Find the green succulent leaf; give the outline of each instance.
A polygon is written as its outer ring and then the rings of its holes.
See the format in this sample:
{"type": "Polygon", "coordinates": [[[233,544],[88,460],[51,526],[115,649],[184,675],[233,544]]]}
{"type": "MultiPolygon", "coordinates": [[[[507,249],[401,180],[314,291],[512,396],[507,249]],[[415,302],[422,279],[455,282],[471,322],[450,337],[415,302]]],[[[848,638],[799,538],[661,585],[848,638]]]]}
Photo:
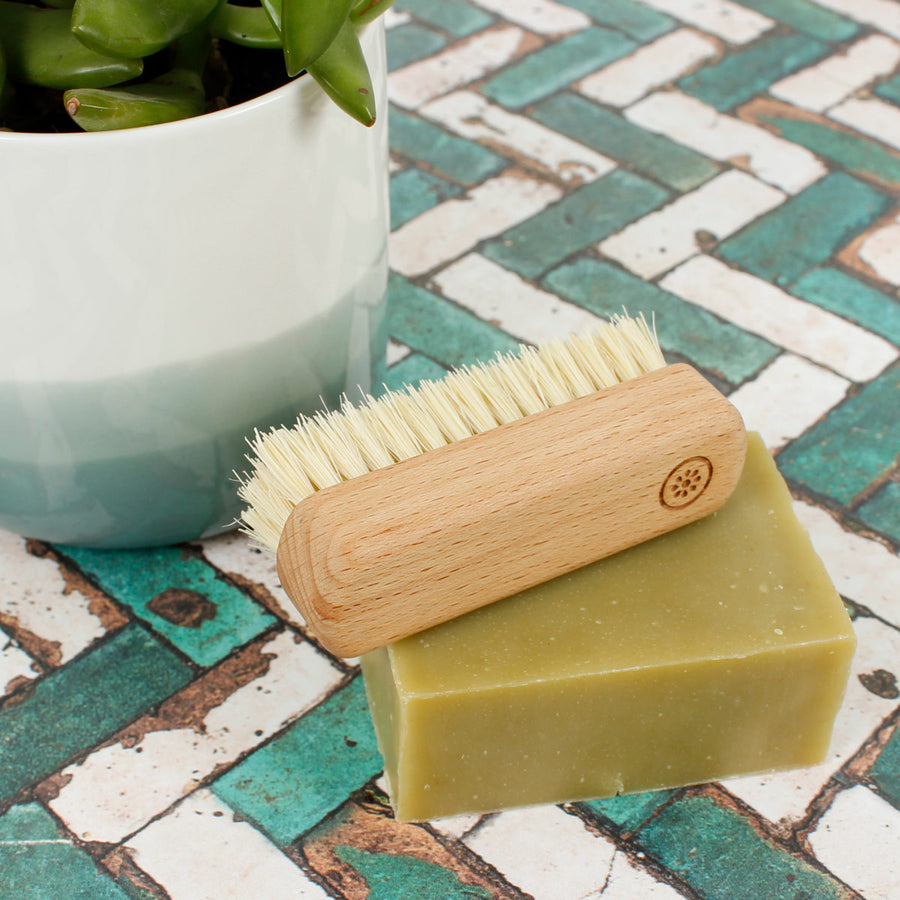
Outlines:
{"type": "Polygon", "coordinates": [[[282,0],[281,30],[288,74],[292,77],[309,68],[333,43],[347,21],[351,8],[357,0],[282,0]]]}
{"type": "Polygon", "coordinates": [[[66,109],[73,121],[86,131],[124,129],[164,123],[200,115],[205,112],[205,99],[202,81],[196,72],[184,69],[178,69],[150,81],[125,88],[97,89],[87,88],[65,91],[64,98],[66,109]]]}
{"type": "Polygon", "coordinates": [[[382,14],[394,4],[395,0],[357,0],[350,12],[350,18],[356,23],[357,27],[371,22],[382,14]]]}
{"type": "Polygon", "coordinates": [[[358,121],[367,126],[374,124],[376,116],[374,91],[369,72],[354,24],[348,19],[341,28],[337,36],[328,48],[308,69],[309,73],[338,106],[358,121]]]}
{"type": "Polygon", "coordinates": [[[79,87],[106,87],[138,77],[143,71],[142,60],[123,59],[88,48],[72,35],[70,28],[71,13],[64,9],[43,9],[8,0],[0,0],[0,40],[3,46],[10,81],[56,89],[79,87]]]}
{"type": "Polygon", "coordinates": [[[202,23],[216,7],[218,0],[76,0],[72,14],[72,31],[84,44],[96,50],[131,59],[148,56],[161,50],[202,23]]]}
{"type": "Polygon", "coordinates": [[[220,4],[210,18],[208,24],[210,32],[213,36],[247,47],[265,49],[276,49],[282,46],[280,35],[275,29],[268,13],[261,7],[244,7],[225,2],[220,4]]]}
{"type": "Polygon", "coordinates": [[[282,32],[282,26],[281,22],[282,16],[282,0],[260,0],[261,5],[270,20],[275,31],[281,36],[282,32]]]}

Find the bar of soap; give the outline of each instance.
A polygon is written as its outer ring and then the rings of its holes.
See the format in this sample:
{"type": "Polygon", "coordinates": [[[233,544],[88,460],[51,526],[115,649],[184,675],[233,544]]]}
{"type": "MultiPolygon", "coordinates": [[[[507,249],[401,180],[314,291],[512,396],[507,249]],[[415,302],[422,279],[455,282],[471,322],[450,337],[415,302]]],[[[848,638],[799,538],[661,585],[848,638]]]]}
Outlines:
{"type": "Polygon", "coordinates": [[[734,495],[718,512],[698,522],[364,656],[361,664],[396,818],[411,821],[541,803],[553,803],[692,784],[733,776],[815,764],[825,757],[855,648],[855,634],[840,598],[792,509],[790,494],[759,436],[751,433],[745,469],[734,495]]]}

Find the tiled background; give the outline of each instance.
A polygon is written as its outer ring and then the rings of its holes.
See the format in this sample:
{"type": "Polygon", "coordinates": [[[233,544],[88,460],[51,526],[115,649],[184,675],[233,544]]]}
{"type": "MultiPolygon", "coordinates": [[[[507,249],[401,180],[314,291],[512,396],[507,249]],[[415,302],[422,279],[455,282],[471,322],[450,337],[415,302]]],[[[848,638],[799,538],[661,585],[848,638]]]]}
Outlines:
{"type": "Polygon", "coordinates": [[[896,460],[900,439],[900,74],[900,5],[892,0],[505,0],[400,0],[390,17],[392,183],[391,386],[416,380],[525,342],[542,342],[622,309],[654,315],[668,358],[691,360],[728,394],[776,454],[797,506],[854,618],[860,645],[829,761],[813,769],[653,794],[414,825],[396,825],[384,804],[377,753],[356,667],[323,654],[307,636],[279,589],[272,560],[233,535],[191,546],[127,553],[63,550],[0,533],[0,849],[0,897],[7,898],[495,898],[790,898],[900,898],[900,560],[900,481],[896,460]]]}

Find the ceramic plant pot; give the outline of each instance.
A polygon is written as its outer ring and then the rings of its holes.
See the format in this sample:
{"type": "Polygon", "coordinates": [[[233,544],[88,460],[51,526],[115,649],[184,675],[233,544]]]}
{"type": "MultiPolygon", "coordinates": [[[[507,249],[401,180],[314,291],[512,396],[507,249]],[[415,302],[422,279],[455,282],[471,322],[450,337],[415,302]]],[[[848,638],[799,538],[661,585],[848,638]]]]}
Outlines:
{"type": "Polygon", "coordinates": [[[372,367],[384,354],[383,316],[388,225],[384,26],[376,21],[362,39],[378,96],[379,121],[368,130],[340,111],[307,76],[249,103],[189,120],[123,131],[76,134],[0,133],[0,527],[43,540],[91,546],[132,547],[170,543],[214,534],[231,526],[239,512],[233,471],[243,469],[246,435],[339,400],[341,392],[368,388],[372,367]]]}

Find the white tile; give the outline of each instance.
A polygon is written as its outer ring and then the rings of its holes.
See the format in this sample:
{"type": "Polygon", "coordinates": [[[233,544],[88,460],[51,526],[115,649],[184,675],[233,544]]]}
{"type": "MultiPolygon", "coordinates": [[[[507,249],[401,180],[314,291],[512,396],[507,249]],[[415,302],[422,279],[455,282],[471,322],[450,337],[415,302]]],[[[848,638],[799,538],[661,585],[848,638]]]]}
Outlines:
{"type": "Polygon", "coordinates": [[[56,645],[57,664],[64,664],[106,633],[100,618],[91,611],[91,600],[79,591],[69,589],[55,561],[28,553],[24,539],[8,532],[0,530],[0,602],[5,613],[15,619],[19,626],[36,635],[49,645],[56,645]]]}
{"type": "Polygon", "coordinates": [[[643,278],[653,278],[699,252],[695,234],[700,229],[710,232],[719,240],[726,238],[756,218],[781,204],[786,198],[784,193],[742,171],[728,170],[702,185],[694,191],[684,194],[668,205],[641,218],[599,244],[598,249],[643,278]]]}
{"type": "Polygon", "coordinates": [[[876,97],[851,98],[830,109],[827,116],[896,149],[900,149],[900,108],[876,97]]]}
{"type": "Polygon", "coordinates": [[[810,843],[819,861],[844,882],[859,892],[868,900],[896,900],[900,893],[900,812],[864,786],[855,786],[839,793],[830,807],[809,836],[810,843]]]}
{"type": "Polygon", "coordinates": [[[574,86],[580,93],[600,103],[616,107],[624,107],[638,100],[650,91],[678,78],[702,62],[717,54],[718,50],[715,42],[691,29],[684,28],[666,34],[649,44],[642,46],[631,54],[610,64],[585,78],[574,86]]]}
{"type": "Polygon", "coordinates": [[[449,816],[438,819],[431,820],[430,827],[434,830],[454,840],[460,840],[481,821],[482,816],[475,814],[463,814],[455,816],[449,816]]]}
{"type": "Polygon", "coordinates": [[[181,728],[148,732],[135,747],[114,743],[94,751],[79,765],[70,766],[62,772],[67,782],[50,804],[53,810],[80,839],[115,843],[140,828],[198,785],[199,781],[221,766],[234,761],[240,754],[259,744],[312,706],[337,684],[341,676],[308,642],[297,643],[291,631],[277,635],[263,647],[263,653],[270,658],[268,672],[238,689],[206,714],[202,729],[181,728]]]}
{"type": "Polygon", "coordinates": [[[900,612],[898,608],[896,586],[900,584],[900,558],[879,542],[846,530],[824,509],[797,501],[795,511],[803,525],[810,533],[815,549],[824,561],[827,571],[841,594],[871,610],[895,626],[900,628],[900,612]]]}
{"type": "Polygon", "coordinates": [[[709,105],[677,91],[659,91],[627,108],[625,115],[631,121],[653,132],[662,134],[707,156],[748,169],[760,179],[793,195],[826,174],[825,166],[809,151],[772,134],[754,125],[719,112],[709,105]]]}
{"type": "Polygon", "coordinates": [[[817,4],[828,8],[856,21],[873,26],[875,29],[900,38],[900,5],[894,0],[816,0],[817,4]]]}
{"type": "Polygon", "coordinates": [[[780,449],[788,442],[801,434],[843,399],[851,382],[806,360],[785,352],[751,381],[744,384],[728,397],[741,413],[748,428],[760,433],[769,449],[773,451],[780,449]]]}
{"type": "Polygon", "coordinates": [[[591,25],[591,19],[583,13],[570,7],[552,0],[473,0],[481,7],[497,14],[503,18],[535,33],[549,35],[554,35],[582,30],[591,25]]]}
{"type": "Polygon", "coordinates": [[[558,900],[561,896],[579,898],[601,889],[616,850],[615,845],[606,838],[592,836],[582,821],[554,806],[538,806],[504,812],[490,818],[463,840],[466,845],[502,873],[506,879],[536,900],[558,900]]]}
{"type": "Polygon", "coordinates": [[[200,542],[205,557],[214,566],[225,573],[256,584],[267,593],[285,620],[301,626],[305,625],[302,616],[283,590],[277,570],[276,557],[272,551],[254,546],[245,534],[235,531],[218,536],[200,542]]]}
{"type": "Polygon", "coordinates": [[[450,94],[422,106],[418,111],[424,117],[440,123],[461,136],[485,143],[509,155],[527,157],[565,182],[586,183],[594,180],[615,168],[616,163],[609,158],[597,153],[584,145],[524,116],[506,111],[477,92],[459,91],[450,94]]]}
{"type": "Polygon", "coordinates": [[[390,29],[411,21],[411,15],[407,12],[397,10],[395,6],[385,11],[382,16],[386,28],[390,29]]]}
{"type": "Polygon", "coordinates": [[[655,8],[734,44],[741,44],[754,40],[775,24],[772,20],[763,15],[729,0],[641,0],[644,4],[655,8]]]}
{"type": "Polygon", "coordinates": [[[463,196],[450,199],[430,209],[393,232],[389,239],[389,254],[393,270],[411,277],[422,274],[467,252],[482,240],[493,236],[534,215],[561,197],[562,191],[554,185],[514,172],[508,172],[482,183],[463,196]]]}
{"type": "Polygon", "coordinates": [[[412,351],[410,347],[390,337],[387,345],[385,362],[388,367],[395,365],[410,355],[412,351]]]}
{"type": "Polygon", "coordinates": [[[472,253],[440,271],[431,281],[442,294],[468,309],[480,318],[493,323],[521,341],[536,344],[582,332],[596,325],[601,319],[588,311],[533,286],[514,273],[478,254],[472,253]]]}
{"type": "Polygon", "coordinates": [[[586,896],[583,900],[592,900],[596,897],[601,897],[605,900],[681,900],[683,895],[665,883],[657,881],[647,870],[639,867],[624,853],[617,851],[614,856],[603,888],[599,893],[586,896]]]}
{"type": "Polygon", "coordinates": [[[766,775],[724,780],[724,786],[772,822],[796,822],[804,817],[808,807],[836,771],[859,750],[897,705],[897,700],[878,696],[865,688],[859,677],[881,669],[897,673],[897,661],[900,657],[900,633],[874,618],[859,618],[853,623],[858,639],[858,648],[852,664],[846,694],[836,720],[827,758],[819,765],[766,775]]]}
{"type": "Polygon", "coordinates": [[[870,233],[860,245],[858,252],[860,260],[870,267],[877,276],[892,285],[900,285],[900,220],[896,220],[870,233]]]}
{"type": "Polygon", "coordinates": [[[900,354],[889,342],[817,306],[795,298],[768,282],[747,273],[732,269],[718,260],[707,256],[698,256],[688,261],[667,275],[659,284],[667,290],[785,348],[825,366],[854,381],[866,381],[876,376],[900,354]]]}
{"type": "Polygon", "coordinates": [[[578,818],[562,811],[559,807],[546,805],[507,811],[487,818],[479,827],[462,839],[465,844],[504,875],[507,880],[536,900],[558,900],[563,897],[579,900],[602,897],[606,900],[632,900],[637,897],[648,900],[676,900],[680,895],[671,888],[658,882],[647,872],[634,866],[608,838],[593,835],[578,818]]]}
{"type": "Polygon", "coordinates": [[[864,37],[847,48],[811,66],[794,73],[772,84],[768,90],[773,96],[812,111],[821,112],[841,101],[876,78],[891,72],[900,60],[900,44],[883,35],[876,34],[864,37]]]}
{"type": "Polygon", "coordinates": [[[153,823],[129,840],[127,847],[137,865],[163,887],[172,900],[245,900],[264,895],[267,900],[327,900],[329,895],[262,834],[248,823],[239,819],[232,809],[206,789],[194,793],[169,814],[153,823]]]}
{"type": "Polygon", "coordinates": [[[33,659],[19,647],[9,640],[0,631],[0,699],[10,690],[10,685],[22,678],[32,679],[38,674],[38,670],[33,667],[33,659]]]}
{"type": "Polygon", "coordinates": [[[527,34],[520,29],[510,25],[489,29],[452,45],[439,53],[391,72],[388,76],[388,92],[391,102],[408,109],[414,109],[426,102],[484,76],[515,58],[527,34]]]}

